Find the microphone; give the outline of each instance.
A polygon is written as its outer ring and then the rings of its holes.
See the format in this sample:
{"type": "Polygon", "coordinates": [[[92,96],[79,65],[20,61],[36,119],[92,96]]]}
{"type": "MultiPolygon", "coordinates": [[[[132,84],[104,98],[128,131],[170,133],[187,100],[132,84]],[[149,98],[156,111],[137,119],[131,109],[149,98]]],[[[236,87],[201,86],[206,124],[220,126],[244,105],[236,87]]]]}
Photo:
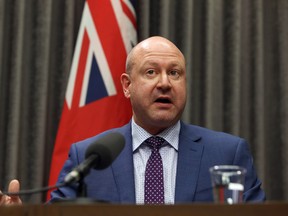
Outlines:
{"type": "Polygon", "coordinates": [[[90,145],[87,149],[85,153],[85,160],[64,177],[64,182],[66,185],[74,182],[78,182],[80,180],[89,173],[91,168],[99,170],[107,168],[113,162],[123,149],[125,144],[125,140],[122,134],[114,132],[106,135],[100,138],[90,145]]]}
{"type": "Polygon", "coordinates": [[[0,192],[0,196],[4,195],[13,196],[28,195],[45,192],[54,189],[66,186],[68,184],[82,180],[82,178],[88,174],[91,168],[97,169],[99,170],[107,168],[116,158],[120,153],[123,149],[125,145],[125,140],[123,136],[119,133],[113,132],[115,133],[110,133],[102,137],[90,144],[87,149],[85,153],[85,160],[75,168],[69,173],[68,173],[64,179],[65,181],[52,186],[48,186],[41,188],[34,189],[22,190],[18,192],[0,192]]]}

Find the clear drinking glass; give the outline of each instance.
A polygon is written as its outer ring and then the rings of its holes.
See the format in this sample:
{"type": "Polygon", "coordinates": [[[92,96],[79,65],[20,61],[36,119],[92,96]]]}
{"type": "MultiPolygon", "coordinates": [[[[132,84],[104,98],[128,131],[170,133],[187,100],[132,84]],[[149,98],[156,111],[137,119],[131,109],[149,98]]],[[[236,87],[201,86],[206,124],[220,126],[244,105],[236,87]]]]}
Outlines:
{"type": "Polygon", "coordinates": [[[211,180],[213,188],[213,192],[214,202],[217,203],[222,203],[235,204],[242,203],[243,201],[243,197],[244,185],[246,170],[245,168],[239,166],[227,165],[217,165],[219,166],[214,166],[209,169],[211,177],[211,180]]]}

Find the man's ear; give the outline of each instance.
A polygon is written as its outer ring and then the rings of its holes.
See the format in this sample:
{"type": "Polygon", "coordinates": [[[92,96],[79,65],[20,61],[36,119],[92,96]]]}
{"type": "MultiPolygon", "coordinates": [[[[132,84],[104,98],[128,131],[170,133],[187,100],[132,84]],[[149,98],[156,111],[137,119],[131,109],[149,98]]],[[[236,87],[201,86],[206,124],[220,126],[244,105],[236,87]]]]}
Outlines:
{"type": "Polygon", "coordinates": [[[131,82],[129,74],[125,73],[124,72],[121,76],[121,82],[123,91],[126,98],[130,98],[130,92],[129,87],[131,83],[131,82]]]}

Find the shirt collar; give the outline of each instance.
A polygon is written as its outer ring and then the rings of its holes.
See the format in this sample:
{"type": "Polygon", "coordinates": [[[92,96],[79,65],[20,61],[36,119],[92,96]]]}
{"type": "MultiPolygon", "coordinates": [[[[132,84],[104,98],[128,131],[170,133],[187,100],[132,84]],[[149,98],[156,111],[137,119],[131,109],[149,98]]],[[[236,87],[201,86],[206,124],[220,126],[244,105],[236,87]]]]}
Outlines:
{"type": "MultiPolygon", "coordinates": [[[[164,138],[174,149],[178,151],[179,136],[181,124],[180,123],[180,119],[177,123],[166,129],[157,135],[158,136],[164,138]]],[[[134,119],[132,117],[131,126],[132,134],[133,152],[138,148],[139,148],[142,143],[147,139],[152,136],[153,136],[144,129],[135,123],[134,119]]]]}

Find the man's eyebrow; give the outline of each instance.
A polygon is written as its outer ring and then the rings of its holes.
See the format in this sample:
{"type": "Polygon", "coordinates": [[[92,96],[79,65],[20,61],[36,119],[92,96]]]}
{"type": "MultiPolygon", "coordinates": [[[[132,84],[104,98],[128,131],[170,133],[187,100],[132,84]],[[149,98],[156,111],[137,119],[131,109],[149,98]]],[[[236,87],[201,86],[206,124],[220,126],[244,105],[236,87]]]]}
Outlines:
{"type": "Polygon", "coordinates": [[[156,66],[160,64],[155,61],[148,61],[150,62],[145,62],[144,61],[143,66],[149,65],[156,66]]]}
{"type": "Polygon", "coordinates": [[[148,68],[151,67],[155,67],[155,68],[159,66],[160,65],[156,62],[144,62],[141,66],[141,68],[146,68],[146,70],[148,66],[148,68]]]}
{"type": "MultiPolygon", "coordinates": [[[[150,62],[146,62],[141,65],[143,66],[157,66],[160,64],[158,62],[154,61],[148,61],[150,62]]],[[[181,68],[181,63],[180,65],[178,61],[174,61],[167,64],[167,65],[171,67],[172,65],[172,67],[176,66],[180,66],[181,68]]]]}
{"type": "Polygon", "coordinates": [[[175,66],[181,66],[181,64],[179,64],[179,62],[174,61],[176,62],[172,62],[168,65],[175,66]]]}

